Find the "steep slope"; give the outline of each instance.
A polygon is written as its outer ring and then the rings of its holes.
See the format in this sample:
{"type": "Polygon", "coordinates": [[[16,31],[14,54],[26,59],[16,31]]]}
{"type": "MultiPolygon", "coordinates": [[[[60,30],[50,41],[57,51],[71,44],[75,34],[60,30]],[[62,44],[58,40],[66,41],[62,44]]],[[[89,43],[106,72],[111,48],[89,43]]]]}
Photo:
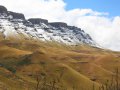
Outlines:
{"type": "MultiPolygon", "coordinates": [[[[36,75],[37,73],[42,73],[46,75],[48,85],[51,80],[61,79],[59,83],[56,83],[56,87],[61,87],[58,85],[64,85],[60,88],[67,88],[70,90],[72,90],[72,88],[75,84],[75,87],[79,88],[80,88],[85,85],[87,85],[90,89],[91,90],[93,83],[93,81],[92,81],[74,69],[69,66],[69,63],[74,62],[76,62],[76,60],[72,60],[69,56],[66,57],[67,54],[72,53],[66,49],[66,50],[55,47],[47,46],[46,44],[42,43],[45,46],[43,47],[42,48],[40,42],[38,45],[35,41],[34,44],[35,45],[40,46],[35,50],[31,51],[32,49],[25,50],[25,49],[29,43],[30,46],[34,42],[26,42],[22,41],[24,47],[23,48],[21,43],[21,48],[22,46],[21,50],[17,49],[17,45],[20,49],[19,45],[20,42],[17,43],[19,44],[16,44],[17,42],[12,40],[12,41],[11,45],[8,44],[6,44],[11,42],[11,40],[2,40],[1,43],[2,45],[0,49],[0,53],[2,54],[0,58],[0,67],[1,71],[0,76],[1,77],[0,81],[3,83],[4,87],[14,90],[19,87],[21,88],[17,89],[18,90],[24,90],[28,88],[31,88],[31,90],[34,90],[36,86],[36,75]],[[62,58],[66,58],[66,61],[62,60],[62,58]],[[64,72],[62,76],[61,75],[63,69],[65,73],[64,72]],[[79,87],[79,83],[81,83],[81,86],[79,87]],[[61,52],[57,54],[56,53],[56,52],[61,52]],[[71,79],[73,81],[70,83],[71,79]],[[13,84],[17,83],[16,84],[16,85],[13,84]],[[19,86],[22,85],[22,87],[19,86]],[[50,53],[51,52],[52,50],[52,53],[50,53]],[[65,54],[66,54],[66,55],[62,55],[65,54]],[[6,46],[7,45],[9,46],[6,46]],[[49,49],[49,52],[48,51],[49,49]],[[56,57],[58,58],[55,58],[56,57]]],[[[98,85],[98,84],[94,82],[97,89],[98,85]]],[[[34,49],[37,47],[31,47],[34,49]]],[[[42,74],[38,75],[40,76],[42,74]]]]}
{"type": "Polygon", "coordinates": [[[73,90],[74,87],[77,90],[93,90],[93,84],[96,89],[94,90],[100,90],[98,89],[100,85],[106,83],[107,80],[111,79],[112,76],[115,75],[115,69],[116,67],[120,68],[120,56],[119,58],[120,53],[108,51],[109,50],[101,50],[101,49],[88,46],[74,46],[76,47],[71,46],[67,46],[67,47],[61,44],[58,45],[50,42],[45,43],[45,42],[28,41],[22,40],[24,41],[12,40],[1,40],[0,43],[2,45],[0,49],[0,54],[1,52],[4,56],[5,57],[1,56],[0,59],[0,77],[1,87],[5,87],[14,90],[24,90],[26,89],[35,90],[37,84],[37,80],[40,80],[40,83],[39,88],[44,87],[43,83],[45,83],[47,89],[48,88],[52,87],[53,83],[54,80],[55,84],[54,88],[60,88],[58,89],[63,90],[66,88],[69,90],[73,90]]]}
{"type": "Polygon", "coordinates": [[[74,26],[70,26],[65,23],[61,22],[58,22],[50,23],[46,20],[38,18],[33,18],[26,20],[23,14],[12,12],[7,10],[4,6],[0,6],[0,31],[2,34],[4,39],[5,38],[11,38],[11,36],[15,38],[21,39],[22,36],[22,39],[26,39],[30,40],[33,39],[47,41],[56,41],[62,43],[68,44],[71,45],[84,44],[88,44],[94,46],[95,46],[95,43],[89,35],[79,28],[78,28],[74,26]]]}

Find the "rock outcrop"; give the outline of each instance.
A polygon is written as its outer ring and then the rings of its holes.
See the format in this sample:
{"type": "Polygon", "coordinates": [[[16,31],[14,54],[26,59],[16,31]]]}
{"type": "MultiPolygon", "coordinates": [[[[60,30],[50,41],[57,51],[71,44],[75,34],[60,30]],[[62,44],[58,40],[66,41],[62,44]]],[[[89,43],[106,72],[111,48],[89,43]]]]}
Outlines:
{"type": "Polygon", "coordinates": [[[7,13],[7,11],[6,7],[2,6],[0,6],[0,13],[7,13]]]}
{"type": "Polygon", "coordinates": [[[25,20],[25,18],[24,14],[20,13],[13,12],[9,11],[8,14],[9,16],[10,14],[13,18],[14,19],[20,19],[25,20]]]}
{"type": "Polygon", "coordinates": [[[43,19],[39,18],[31,18],[27,20],[29,21],[33,24],[38,24],[43,23],[48,24],[48,20],[43,19]]]}
{"type": "Polygon", "coordinates": [[[49,23],[51,26],[56,27],[67,27],[67,24],[62,22],[52,22],[54,23],[49,23]]]}
{"type": "Polygon", "coordinates": [[[56,41],[60,43],[63,43],[69,45],[70,45],[87,44],[93,46],[95,46],[95,43],[89,35],[79,28],[74,26],[67,25],[66,23],[62,22],[55,22],[49,23],[48,20],[43,19],[39,18],[31,18],[27,20],[25,19],[24,14],[20,13],[12,12],[13,11],[8,11],[4,6],[0,6],[0,32],[3,34],[4,38],[8,38],[12,36],[13,37],[17,38],[21,38],[21,37],[27,40],[38,39],[36,40],[49,41],[56,41]]]}

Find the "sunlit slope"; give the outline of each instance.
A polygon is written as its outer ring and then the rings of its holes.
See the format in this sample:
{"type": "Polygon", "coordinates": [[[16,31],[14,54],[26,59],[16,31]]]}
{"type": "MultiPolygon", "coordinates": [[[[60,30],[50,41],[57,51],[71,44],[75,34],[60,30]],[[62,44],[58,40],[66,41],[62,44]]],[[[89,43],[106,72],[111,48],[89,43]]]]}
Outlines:
{"type": "Polygon", "coordinates": [[[77,90],[93,90],[93,86],[98,90],[100,85],[105,83],[107,79],[111,78],[115,73],[115,69],[120,67],[120,53],[116,52],[113,52],[109,50],[105,50],[98,48],[88,46],[84,45],[78,46],[68,46],[59,44],[55,42],[48,42],[17,40],[7,40],[1,39],[0,42],[0,86],[3,88],[8,88],[12,90],[27,90],[25,89],[31,90],[35,90],[37,83],[37,78],[47,78],[44,80],[45,79],[40,79],[41,84],[42,82],[46,83],[47,86],[52,87],[51,85],[53,85],[53,81],[55,81],[55,86],[56,88],[60,88],[60,90],[68,89],[69,90],[73,90],[74,87],[77,90]]]}

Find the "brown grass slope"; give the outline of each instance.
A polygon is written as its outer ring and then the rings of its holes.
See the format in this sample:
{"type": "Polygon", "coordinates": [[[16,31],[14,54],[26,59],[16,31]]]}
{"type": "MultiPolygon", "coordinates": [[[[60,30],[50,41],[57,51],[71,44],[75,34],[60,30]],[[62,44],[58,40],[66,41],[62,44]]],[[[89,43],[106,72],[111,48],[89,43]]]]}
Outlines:
{"type": "Polygon", "coordinates": [[[1,39],[0,42],[0,86],[1,90],[7,89],[10,90],[42,90],[43,87],[46,90],[57,90],[55,89],[64,90],[99,90],[99,86],[104,83],[114,75],[115,75],[115,70],[116,68],[120,68],[120,53],[116,52],[113,52],[109,50],[104,50],[97,48],[83,45],[79,46],[68,46],[59,44],[55,42],[43,42],[39,41],[21,40],[7,40],[1,39]]]}

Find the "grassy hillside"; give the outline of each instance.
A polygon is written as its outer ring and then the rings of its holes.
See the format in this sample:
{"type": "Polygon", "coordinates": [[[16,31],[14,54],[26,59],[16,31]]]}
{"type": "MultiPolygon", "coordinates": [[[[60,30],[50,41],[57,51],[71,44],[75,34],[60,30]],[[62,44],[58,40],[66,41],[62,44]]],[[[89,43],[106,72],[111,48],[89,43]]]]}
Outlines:
{"type": "MultiPolygon", "coordinates": [[[[1,38],[0,41],[0,90],[52,90],[103,90],[99,88],[102,86],[102,87],[106,86],[106,81],[107,83],[109,79],[110,81],[112,77],[116,77],[116,69],[117,67],[120,71],[120,53],[118,52],[113,52],[109,50],[105,50],[98,48],[88,46],[84,45],[78,46],[68,46],[59,44],[55,42],[48,42],[24,40],[14,40],[16,39],[5,40],[1,38]]],[[[119,82],[119,75],[117,78],[119,82]]],[[[120,74],[120,72],[117,73],[120,74]]],[[[118,89],[113,89],[116,90],[118,89]]]]}

